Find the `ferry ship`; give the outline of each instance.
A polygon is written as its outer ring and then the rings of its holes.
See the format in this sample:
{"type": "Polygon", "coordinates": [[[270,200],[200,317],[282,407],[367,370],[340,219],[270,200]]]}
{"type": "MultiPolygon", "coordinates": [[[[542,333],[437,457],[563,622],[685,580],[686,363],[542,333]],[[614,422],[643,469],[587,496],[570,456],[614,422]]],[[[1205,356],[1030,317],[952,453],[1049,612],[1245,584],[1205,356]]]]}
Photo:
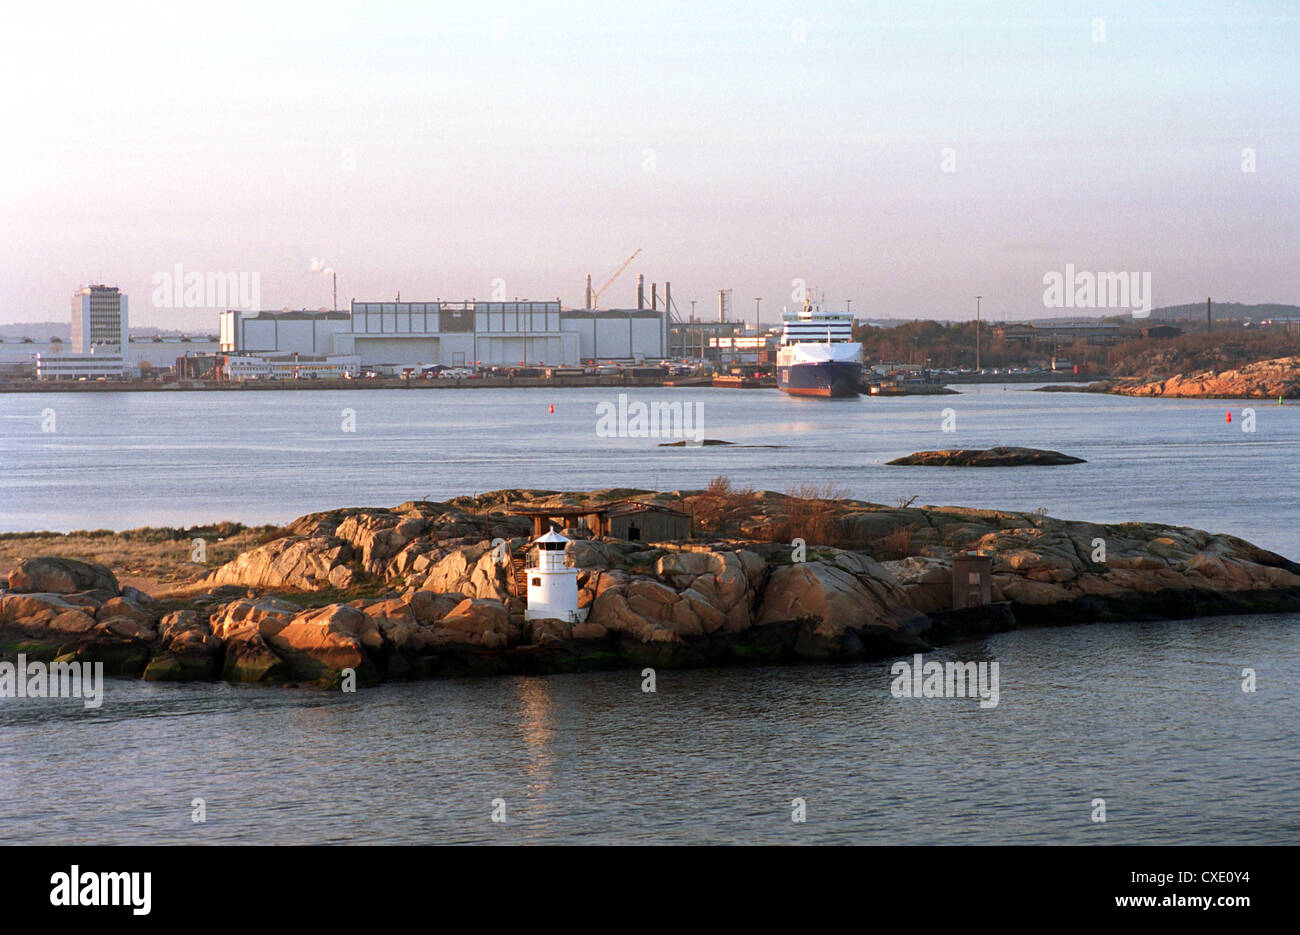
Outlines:
{"type": "Polygon", "coordinates": [[[861,389],[862,353],[861,344],[852,341],[852,318],[849,312],[827,312],[809,296],[801,310],[782,312],[783,330],[777,354],[777,387],[789,394],[835,398],[857,396],[861,389]]]}

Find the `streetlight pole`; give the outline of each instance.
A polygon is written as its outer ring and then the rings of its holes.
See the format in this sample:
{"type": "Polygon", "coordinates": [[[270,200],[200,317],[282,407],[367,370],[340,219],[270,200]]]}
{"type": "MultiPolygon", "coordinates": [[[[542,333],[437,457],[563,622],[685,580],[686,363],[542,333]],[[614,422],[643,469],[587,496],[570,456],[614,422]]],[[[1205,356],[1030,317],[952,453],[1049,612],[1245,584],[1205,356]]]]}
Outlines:
{"type": "Polygon", "coordinates": [[[976,373],[978,374],[980,370],[980,301],[983,296],[976,296],[977,304],[977,314],[975,340],[976,359],[975,366],[976,373]]]}

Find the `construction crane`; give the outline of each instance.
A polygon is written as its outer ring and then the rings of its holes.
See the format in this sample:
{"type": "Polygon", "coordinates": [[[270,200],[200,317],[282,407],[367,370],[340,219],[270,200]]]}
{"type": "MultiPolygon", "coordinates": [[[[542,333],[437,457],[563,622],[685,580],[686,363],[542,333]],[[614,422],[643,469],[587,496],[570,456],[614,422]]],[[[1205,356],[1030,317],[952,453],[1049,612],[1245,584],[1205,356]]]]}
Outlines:
{"type": "Polygon", "coordinates": [[[587,297],[586,308],[590,310],[595,308],[600,296],[618,277],[643,250],[639,247],[609,278],[598,290],[592,291],[590,273],[587,277],[587,297]]]}

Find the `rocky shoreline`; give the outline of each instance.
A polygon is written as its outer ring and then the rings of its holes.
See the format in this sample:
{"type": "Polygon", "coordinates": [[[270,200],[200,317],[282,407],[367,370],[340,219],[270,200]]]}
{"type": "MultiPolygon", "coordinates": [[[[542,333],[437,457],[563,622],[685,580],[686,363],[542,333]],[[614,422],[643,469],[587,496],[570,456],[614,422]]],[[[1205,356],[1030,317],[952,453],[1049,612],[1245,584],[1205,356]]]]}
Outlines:
{"type": "Polygon", "coordinates": [[[947,507],[905,507],[714,488],[696,492],[604,491],[580,495],[514,489],[444,502],[412,501],[393,508],[347,508],[302,517],[213,571],[186,592],[152,596],[120,584],[110,568],[62,557],[30,556],[16,564],[0,593],[0,657],[103,662],[109,673],[152,680],[207,680],[333,686],[351,669],[360,682],[468,674],[559,672],[645,666],[687,666],[866,659],[915,652],[965,637],[1029,626],[1300,610],[1300,565],[1235,537],[1158,524],[1099,525],[1032,514],[947,507]],[[567,558],[576,567],[585,621],[527,620],[504,549],[523,557],[531,537],[531,521],[510,508],[606,503],[628,498],[693,514],[692,539],[650,543],[573,535],[567,558]],[[992,557],[992,605],[952,610],[952,557],[970,550],[992,557]]]}
{"type": "Polygon", "coordinates": [[[1236,369],[1177,374],[1164,380],[1118,379],[1102,380],[1082,386],[1046,386],[1038,389],[1047,392],[1088,392],[1143,397],[1247,399],[1275,400],[1300,398],[1300,357],[1293,356],[1253,362],[1236,369]]]}

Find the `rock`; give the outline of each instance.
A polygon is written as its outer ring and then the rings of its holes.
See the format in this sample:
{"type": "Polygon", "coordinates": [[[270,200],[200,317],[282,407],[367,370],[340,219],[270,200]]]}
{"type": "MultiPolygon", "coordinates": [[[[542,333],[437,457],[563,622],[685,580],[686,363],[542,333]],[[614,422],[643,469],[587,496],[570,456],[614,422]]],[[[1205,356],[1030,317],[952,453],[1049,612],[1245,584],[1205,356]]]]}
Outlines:
{"type": "Polygon", "coordinates": [[[373,675],[373,667],[366,652],[367,647],[378,649],[382,644],[382,637],[375,621],[356,608],[345,604],[333,604],[325,607],[301,611],[287,622],[263,633],[268,645],[287,661],[294,676],[318,680],[328,680],[349,667],[360,674],[373,675]]]}
{"type": "Polygon", "coordinates": [[[143,623],[136,619],[120,616],[116,616],[100,621],[101,625],[116,635],[146,642],[151,642],[156,639],[157,633],[150,623],[143,623]]]}
{"type": "Polygon", "coordinates": [[[902,590],[908,604],[924,614],[931,614],[952,609],[952,569],[950,561],[934,558],[913,556],[900,560],[881,563],[895,578],[902,590]]]}
{"type": "MultiPolygon", "coordinates": [[[[208,681],[216,677],[220,669],[216,655],[206,652],[180,652],[166,651],[152,658],[145,667],[142,678],[147,681],[208,681]]],[[[235,673],[241,671],[236,665],[231,671],[235,673]]]]}
{"type": "Polygon", "coordinates": [[[330,586],[341,590],[353,587],[358,582],[358,575],[354,569],[345,565],[338,565],[331,569],[327,576],[327,580],[330,586]]]}
{"type": "Polygon", "coordinates": [[[406,601],[415,620],[422,624],[435,624],[459,605],[467,597],[462,593],[437,594],[423,589],[411,594],[406,601]]]}
{"type": "Polygon", "coordinates": [[[487,542],[479,545],[459,548],[446,555],[429,569],[421,589],[438,593],[462,593],[472,597],[503,602],[508,595],[508,589],[504,582],[504,569],[498,565],[487,542]]]}
{"type": "Polygon", "coordinates": [[[326,536],[309,538],[288,537],[274,540],[250,551],[242,553],[233,560],[212,572],[204,581],[213,586],[232,584],[255,587],[282,588],[311,591],[330,587],[329,574],[335,567],[347,563],[353,556],[353,547],[338,539],[326,536]]]}
{"type": "Polygon", "coordinates": [[[277,632],[302,610],[301,606],[292,602],[271,596],[264,596],[234,601],[222,608],[211,620],[212,633],[220,639],[228,639],[237,631],[253,628],[264,635],[277,632]]]}
{"type": "Polygon", "coordinates": [[[998,446],[987,449],[955,449],[917,452],[885,463],[890,465],[999,467],[1033,465],[1055,465],[1085,463],[1083,459],[1070,456],[1055,451],[1018,447],[998,446]]]}
{"type": "MultiPolygon", "coordinates": [[[[433,628],[420,622],[411,603],[402,599],[390,599],[369,604],[362,611],[373,621],[375,630],[382,636],[382,642],[402,653],[409,654],[423,652],[436,643],[433,628]]],[[[434,598],[426,592],[416,592],[428,598],[434,598]]]]}
{"type": "Polygon", "coordinates": [[[1133,383],[1109,382],[1099,390],[1122,395],[1149,397],[1237,398],[1275,400],[1281,397],[1300,398],[1300,355],[1252,362],[1238,368],[1219,371],[1181,372],[1167,379],[1133,383]]]}
{"type": "Polygon", "coordinates": [[[233,633],[227,641],[222,676],[223,680],[235,682],[276,682],[286,680],[289,676],[289,666],[271,648],[255,627],[245,627],[233,633]]]}
{"type": "Polygon", "coordinates": [[[520,630],[511,621],[504,604],[497,600],[466,598],[438,622],[438,629],[467,637],[471,642],[480,643],[489,648],[503,648],[520,636],[520,630]]]}
{"type": "Polygon", "coordinates": [[[146,593],[140,590],[130,586],[121,586],[121,597],[135,606],[143,609],[151,607],[155,604],[154,599],[146,593]]]}
{"type": "Polygon", "coordinates": [[[10,591],[22,593],[27,592],[70,593],[95,589],[102,589],[116,595],[120,593],[118,581],[112,572],[103,565],[54,556],[42,556],[19,561],[10,573],[8,587],[10,591]]]}
{"type": "MultiPolygon", "coordinates": [[[[150,660],[143,673],[143,678],[148,681],[184,681],[207,680],[216,678],[222,669],[222,641],[213,635],[206,620],[201,620],[196,612],[191,610],[179,610],[163,616],[158,625],[158,637],[165,649],[150,660]]],[[[232,673],[247,673],[258,668],[251,663],[251,658],[245,660],[241,669],[240,651],[235,652],[236,659],[231,665],[232,673]]],[[[259,672],[266,674],[264,666],[259,672]]]]}
{"type": "Polygon", "coordinates": [[[95,616],[100,620],[105,620],[113,618],[122,618],[127,619],[147,628],[151,628],[156,621],[156,616],[151,612],[141,609],[133,603],[121,597],[114,597],[103,603],[99,608],[95,616]]]}
{"type": "Polygon", "coordinates": [[[48,621],[45,628],[56,633],[81,635],[91,633],[97,625],[94,618],[80,610],[73,609],[59,614],[48,621]]]}
{"type": "Polygon", "coordinates": [[[906,644],[929,624],[924,616],[908,603],[905,594],[891,578],[879,577],[871,588],[856,575],[836,565],[815,561],[774,568],[765,589],[757,620],[759,624],[793,620],[809,620],[811,625],[799,648],[801,655],[834,657],[854,652],[853,641],[863,642],[862,631],[868,631],[868,641],[906,644]],[[845,633],[853,631],[852,641],[845,645],[845,633]]]}
{"type": "Polygon", "coordinates": [[[0,593],[0,627],[15,625],[38,625],[50,620],[63,613],[73,611],[80,611],[84,613],[84,606],[75,604],[58,595],[50,593],[0,593]]]}

